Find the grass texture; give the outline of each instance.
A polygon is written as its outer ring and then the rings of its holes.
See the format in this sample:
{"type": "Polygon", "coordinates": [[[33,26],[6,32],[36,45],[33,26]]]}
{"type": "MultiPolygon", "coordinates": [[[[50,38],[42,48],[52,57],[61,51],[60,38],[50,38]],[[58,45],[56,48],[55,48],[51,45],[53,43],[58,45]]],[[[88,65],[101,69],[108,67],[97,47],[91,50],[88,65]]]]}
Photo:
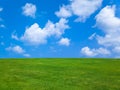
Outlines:
{"type": "Polygon", "coordinates": [[[0,59],[0,90],[120,90],[120,60],[118,59],[91,59],[63,58],[46,58],[42,59],[43,58],[39,59],[0,59]]]}

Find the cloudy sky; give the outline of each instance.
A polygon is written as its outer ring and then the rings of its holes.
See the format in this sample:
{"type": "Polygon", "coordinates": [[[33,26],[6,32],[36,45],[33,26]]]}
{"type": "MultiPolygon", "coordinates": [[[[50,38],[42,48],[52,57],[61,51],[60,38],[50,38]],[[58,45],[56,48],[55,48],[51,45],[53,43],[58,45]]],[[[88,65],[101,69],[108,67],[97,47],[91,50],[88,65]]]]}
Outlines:
{"type": "Polygon", "coordinates": [[[114,57],[112,58],[120,57],[120,4],[119,0],[0,0],[0,58],[25,57],[109,57],[114,57]]]}

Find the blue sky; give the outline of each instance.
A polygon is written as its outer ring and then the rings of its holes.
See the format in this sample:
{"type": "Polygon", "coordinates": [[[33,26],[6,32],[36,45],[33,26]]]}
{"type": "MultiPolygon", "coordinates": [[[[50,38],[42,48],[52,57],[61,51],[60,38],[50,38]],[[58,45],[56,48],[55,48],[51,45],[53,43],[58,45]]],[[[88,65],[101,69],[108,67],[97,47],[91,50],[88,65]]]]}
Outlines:
{"type": "Polygon", "coordinates": [[[115,58],[120,57],[120,4],[119,0],[11,0],[0,0],[0,58],[15,58],[32,57],[30,58],[39,57],[92,57],[111,57],[115,58]]]}

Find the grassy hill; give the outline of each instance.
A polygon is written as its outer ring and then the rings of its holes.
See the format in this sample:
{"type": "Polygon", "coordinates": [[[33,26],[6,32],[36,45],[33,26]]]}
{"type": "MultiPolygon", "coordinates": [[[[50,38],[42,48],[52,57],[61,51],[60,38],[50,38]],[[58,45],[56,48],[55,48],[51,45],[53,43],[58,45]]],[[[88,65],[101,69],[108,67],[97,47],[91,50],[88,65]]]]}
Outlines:
{"type": "Polygon", "coordinates": [[[120,60],[116,59],[73,59],[75,58],[68,59],[70,58],[62,59],[56,59],[58,58],[52,59],[53,58],[49,59],[1,59],[0,62],[0,90],[120,90],[120,60]]]}

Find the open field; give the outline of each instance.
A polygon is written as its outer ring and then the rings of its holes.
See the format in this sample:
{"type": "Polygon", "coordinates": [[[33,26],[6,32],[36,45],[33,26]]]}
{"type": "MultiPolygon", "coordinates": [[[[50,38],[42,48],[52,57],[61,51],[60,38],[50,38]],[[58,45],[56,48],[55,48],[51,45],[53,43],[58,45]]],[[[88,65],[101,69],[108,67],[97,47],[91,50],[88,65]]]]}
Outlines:
{"type": "Polygon", "coordinates": [[[55,58],[57,59],[6,59],[0,60],[0,90],[120,90],[120,60],[118,59],[74,59],[59,59],[55,58]]]}

